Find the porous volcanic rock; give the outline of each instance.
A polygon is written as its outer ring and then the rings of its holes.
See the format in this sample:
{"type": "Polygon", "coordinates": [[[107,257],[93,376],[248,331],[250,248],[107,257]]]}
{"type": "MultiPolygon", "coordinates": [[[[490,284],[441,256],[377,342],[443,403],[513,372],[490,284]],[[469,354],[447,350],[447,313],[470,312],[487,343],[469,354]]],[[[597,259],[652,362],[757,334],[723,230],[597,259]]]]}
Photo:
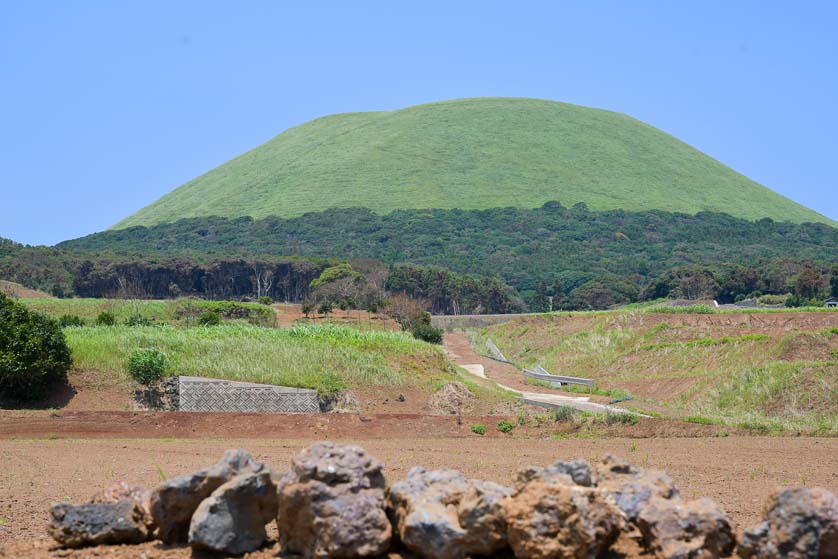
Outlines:
{"type": "Polygon", "coordinates": [[[277,525],[282,549],[287,552],[302,555],[307,558],[342,558],[374,556],[386,552],[390,545],[392,530],[384,509],[386,483],[382,472],[383,464],[378,460],[369,456],[364,449],[356,446],[339,445],[329,442],[318,442],[292,458],[292,469],[279,480],[277,525]]]}
{"type": "Polygon", "coordinates": [[[512,494],[512,490],[491,482],[467,479],[459,471],[448,469],[428,471],[420,467],[414,467],[409,471],[407,479],[393,485],[388,492],[387,509],[399,538],[406,548],[416,554],[427,559],[460,559],[472,555],[490,555],[507,547],[507,528],[503,512],[503,501],[512,494]]]}
{"type": "Polygon", "coordinates": [[[578,459],[569,462],[560,460],[547,467],[543,467],[531,466],[518,472],[515,479],[517,485],[521,485],[533,479],[539,478],[546,479],[558,475],[564,475],[569,476],[574,484],[586,487],[590,487],[595,485],[595,480],[593,470],[588,462],[582,459],[578,459]]]}
{"type": "Polygon", "coordinates": [[[671,559],[712,559],[731,556],[736,546],[736,541],[729,519],[717,504],[711,499],[707,498],[686,502],[676,499],[663,499],[655,496],[642,508],[637,517],[637,524],[643,536],[645,547],[660,557],[671,559]]]}
{"type": "Polygon", "coordinates": [[[267,468],[257,473],[251,472],[239,475],[222,485],[198,506],[192,517],[189,532],[189,543],[195,548],[237,555],[258,549],[266,539],[265,526],[277,516],[277,489],[267,468]]]}
{"type": "Polygon", "coordinates": [[[741,539],[737,552],[743,559],[822,559],[838,557],[838,500],[835,495],[822,488],[802,488],[777,489],[768,500],[765,510],[765,521],[746,531],[741,539]]]}
{"type": "Polygon", "coordinates": [[[519,486],[515,494],[504,503],[505,513],[508,529],[508,541],[516,557],[532,559],[594,558],[605,552],[615,542],[626,525],[625,516],[613,503],[610,497],[597,489],[575,485],[568,474],[557,474],[545,478],[537,476],[519,486]]]}
{"type": "Polygon", "coordinates": [[[654,496],[664,499],[676,498],[680,495],[674,482],[665,472],[637,467],[617,457],[606,455],[602,462],[596,466],[596,487],[611,496],[619,509],[623,511],[631,522],[636,522],[638,513],[654,496]]]}
{"type": "Polygon", "coordinates": [[[135,502],[141,509],[143,513],[143,520],[149,529],[149,533],[153,531],[154,523],[151,513],[151,503],[152,491],[144,486],[130,486],[127,482],[121,481],[112,484],[105,487],[103,491],[93,496],[90,503],[115,503],[124,500],[129,500],[135,502]]]}
{"type": "Polygon", "coordinates": [[[48,527],[48,534],[64,547],[79,547],[89,545],[116,544],[132,544],[146,541],[150,536],[144,520],[144,514],[139,505],[130,500],[123,500],[115,503],[94,503],[78,505],[64,504],[55,505],[51,511],[51,521],[48,527]]]}
{"type": "Polygon", "coordinates": [[[185,543],[188,539],[191,517],[202,501],[210,496],[214,491],[237,475],[248,472],[258,473],[269,470],[262,463],[255,461],[246,450],[227,450],[219,463],[207,469],[174,478],[160,485],[153,493],[151,499],[151,513],[157,528],[157,537],[167,543],[185,543]]]}

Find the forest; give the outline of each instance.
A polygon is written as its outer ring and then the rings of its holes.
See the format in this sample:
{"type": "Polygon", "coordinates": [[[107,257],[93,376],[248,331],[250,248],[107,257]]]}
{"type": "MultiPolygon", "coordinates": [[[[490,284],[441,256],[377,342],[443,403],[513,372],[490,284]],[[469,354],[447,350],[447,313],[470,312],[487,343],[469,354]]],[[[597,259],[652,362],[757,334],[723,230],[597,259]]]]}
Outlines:
{"type": "Polygon", "coordinates": [[[61,243],[55,247],[30,247],[0,241],[0,277],[63,295],[164,297],[190,293],[209,298],[242,298],[268,295],[277,300],[300,301],[309,297],[310,285],[324,270],[341,262],[355,264],[361,274],[385,274],[381,289],[402,292],[427,302],[430,311],[447,313],[510,312],[515,310],[596,309],[658,298],[717,299],[721,304],[768,295],[785,296],[782,302],[794,305],[808,303],[836,294],[838,229],[822,224],[740,220],[725,214],[706,212],[693,215],[660,211],[589,211],[583,203],[567,208],[555,201],[536,209],[446,210],[402,210],[381,216],[362,208],[335,209],[294,218],[194,218],[156,226],[112,230],[61,243]]]}

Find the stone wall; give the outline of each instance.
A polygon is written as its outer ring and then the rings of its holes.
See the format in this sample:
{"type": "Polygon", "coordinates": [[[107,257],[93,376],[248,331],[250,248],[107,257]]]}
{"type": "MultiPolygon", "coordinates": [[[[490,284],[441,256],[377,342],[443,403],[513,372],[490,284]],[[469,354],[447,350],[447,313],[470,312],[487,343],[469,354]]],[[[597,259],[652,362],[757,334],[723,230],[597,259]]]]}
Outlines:
{"type": "Polygon", "coordinates": [[[179,410],[190,412],[262,412],[285,413],[319,413],[319,405],[317,392],[313,390],[194,377],[180,376],[178,380],[179,390],[179,410]]]}

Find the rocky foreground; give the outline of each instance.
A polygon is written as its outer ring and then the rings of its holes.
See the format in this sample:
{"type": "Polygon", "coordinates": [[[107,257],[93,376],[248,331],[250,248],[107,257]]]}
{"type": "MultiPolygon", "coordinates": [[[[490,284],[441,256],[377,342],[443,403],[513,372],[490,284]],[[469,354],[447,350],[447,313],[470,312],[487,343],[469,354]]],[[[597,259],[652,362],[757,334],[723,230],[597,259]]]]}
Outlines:
{"type": "MultiPolygon", "coordinates": [[[[838,558],[838,498],[822,488],[794,488],[778,490],[766,504],[764,521],[737,538],[724,511],[711,499],[682,500],[673,481],[664,472],[640,468],[609,455],[596,466],[580,460],[520,470],[512,487],[466,478],[455,470],[413,468],[406,479],[388,485],[382,463],[358,447],[321,442],[294,456],[290,472],[277,474],[243,450],[227,451],[221,461],[210,468],[166,481],[153,491],[122,484],[107,488],[86,505],[59,504],[53,508],[49,533],[62,548],[142,543],[157,539],[164,544],[188,544],[194,551],[238,555],[266,548],[267,528],[274,521],[278,542],[270,544],[272,551],[312,558],[374,557],[394,553],[430,559],[459,559],[471,556],[496,556],[537,559],[601,557],[611,552],[616,542],[630,538],[649,556],[672,558],[710,558],[737,555],[747,558],[838,558]]],[[[100,546],[94,556],[108,556],[100,546]]]]}

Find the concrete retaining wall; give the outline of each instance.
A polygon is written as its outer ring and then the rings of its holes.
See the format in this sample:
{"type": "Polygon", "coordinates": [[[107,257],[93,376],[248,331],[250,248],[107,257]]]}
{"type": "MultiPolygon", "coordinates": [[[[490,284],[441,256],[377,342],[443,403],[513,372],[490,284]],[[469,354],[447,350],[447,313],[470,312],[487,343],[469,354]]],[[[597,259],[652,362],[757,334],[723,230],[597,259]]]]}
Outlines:
{"type": "Polygon", "coordinates": [[[193,412],[262,412],[285,413],[319,413],[319,404],[316,391],[307,389],[284,387],[196,377],[179,376],[178,380],[179,388],[179,410],[193,412]]]}

